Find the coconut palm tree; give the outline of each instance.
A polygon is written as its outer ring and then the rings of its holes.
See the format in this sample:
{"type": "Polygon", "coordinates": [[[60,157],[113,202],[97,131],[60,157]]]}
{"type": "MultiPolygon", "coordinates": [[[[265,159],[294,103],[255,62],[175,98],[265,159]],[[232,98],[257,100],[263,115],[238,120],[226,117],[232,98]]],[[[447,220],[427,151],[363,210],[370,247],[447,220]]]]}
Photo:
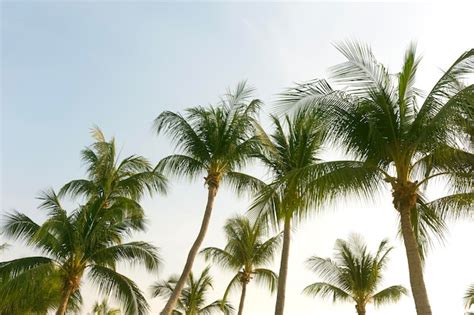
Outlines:
{"type": "Polygon", "coordinates": [[[60,278],[60,297],[56,314],[64,315],[72,296],[77,295],[83,281],[86,277],[104,294],[111,294],[120,301],[126,313],[143,314],[149,309],[148,305],[140,290],[132,280],[116,271],[116,263],[123,262],[144,264],[149,271],[156,271],[160,261],[156,246],[143,242],[123,242],[132,232],[143,230],[143,222],[142,209],[130,204],[118,202],[111,203],[105,209],[101,199],[89,202],[68,214],[61,205],[58,197],[52,190],[43,193],[40,198],[42,202],[40,208],[48,210],[47,219],[41,226],[24,214],[16,212],[6,215],[5,222],[2,228],[4,234],[14,240],[23,240],[30,246],[40,251],[44,255],[20,258],[0,263],[0,277],[9,279],[8,284],[9,292],[27,292],[32,293],[38,280],[29,281],[43,276],[60,278]]]}
{"type": "Polygon", "coordinates": [[[73,180],[64,185],[59,192],[60,197],[67,195],[74,197],[83,197],[92,202],[98,199],[102,199],[102,206],[106,208],[117,202],[133,204],[134,203],[139,207],[137,203],[147,190],[151,195],[155,192],[165,193],[167,184],[165,177],[155,169],[152,168],[150,162],[145,158],[140,156],[132,155],[120,160],[118,158],[114,139],[107,141],[101,130],[97,127],[92,129],[92,135],[96,142],[89,147],[85,148],[81,153],[82,158],[87,168],[87,178],[83,179],[73,180]]]}
{"type": "MultiPolygon", "coordinates": [[[[474,306],[474,285],[471,285],[467,290],[464,297],[465,303],[466,308],[469,309],[473,304],[474,306]]],[[[469,315],[474,313],[468,313],[469,315]]]]}
{"type": "Polygon", "coordinates": [[[106,299],[103,299],[102,302],[96,302],[93,307],[92,314],[95,315],[120,315],[120,310],[117,308],[110,308],[106,299]]]}
{"type": "Polygon", "coordinates": [[[205,248],[202,252],[207,260],[210,260],[231,271],[236,273],[230,282],[224,294],[223,300],[227,300],[228,295],[231,289],[241,287],[241,296],[239,305],[238,314],[242,315],[247,288],[248,283],[253,279],[257,282],[264,284],[273,292],[276,288],[277,276],[273,271],[263,268],[271,262],[281,239],[280,235],[265,240],[266,230],[265,225],[259,220],[252,224],[247,217],[241,216],[237,216],[227,220],[224,229],[226,235],[227,243],[224,249],[212,247],[205,248]]]}
{"type": "Polygon", "coordinates": [[[351,235],[347,242],[340,239],[336,241],[335,248],[335,255],[334,259],[313,256],[307,260],[308,267],[320,275],[324,282],[316,282],[306,287],[303,292],[309,295],[332,298],[334,302],[355,302],[355,307],[358,315],[366,315],[366,305],[372,302],[375,306],[379,306],[389,303],[397,302],[402,296],[407,294],[407,290],[403,286],[399,285],[391,286],[380,290],[379,287],[383,279],[383,272],[386,267],[389,253],[393,248],[388,246],[388,241],[384,240],[380,243],[377,251],[374,255],[369,252],[366,245],[360,237],[356,235],[351,235]]]}
{"type": "MultiPolygon", "coordinates": [[[[336,192],[329,188],[334,180],[339,178],[339,172],[348,173],[356,162],[348,161],[337,161],[325,162],[319,159],[317,155],[321,152],[325,134],[325,129],[318,116],[306,110],[301,110],[292,117],[285,116],[285,127],[276,116],[271,117],[276,130],[269,136],[262,135],[263,148],[256,155],[270,171],[272,175],[272,182],[260,190],[251,209],[258,212],[262,217],[277,226],[281,221],[283,225],[283,242],[278,280],[278,288],[275,315],[283,315],[286,291],[286,285],[292,225],[306,218],[310,211],[318,208],[323,197],[328,197],[336,192]],[[327,192],[324,196],[314,194],[315,187],[327,187],[327,192]]],[[[359,182],[368,181],[355,172],[350,176],[359,182]]],[[[353,184],[347,180],[348,188],[353,184]]],[[[365,178],[368,174],[362,174],[365,178]]]]}
{"type": "MultiPolygon", "coordinates": [[[[172,312],[173,315],[207,315],[219,313],[230,314],[233,312],[233,307],[225,301],[221,300],[214,301],[213,303],[206,305],[206,296],[213,285],[213,280],[209,272],[210,267],[206,267],[202,272],[198,279],[191,272],[186,282],[186,286],[182,290],[177,302],[176,307],[172,312]]],[[[154,298],[158,296],[167,299],[173,294],[178,280],[178,276],[171,276],[168,281],[156,282],[152,287],[152,294],[154,298]]]]}
{"type": "Polygon", "coordinates": [[[258,127],[256,117],[262,102],[256,99],[250,100],[252,89],[247,88],[245,83],[240,83],[235,90],[226,94],[219,105],[215,107],[195,107],[187,110],[185,115],[167,111],[162,113],[155,119],[154,127],[158,134],[164,131],[175,142],[181,153],[168,156],[160,161],[158,168],[166,173],[193,178],[204,176],[204,183],[208,189],[208,196],[204,214],[199,233],[190,250],[184,267],[173,293],[163,309],[162,314],[169,315],[174,308],[190,272],[195,258],[207,231],[215,198],[221,183],[227,183],[239,193],[244,192],[246,188],[258,185],[259,181],[252,177],[239,172],[245,165],[258,143],[258,138],[255,134],[258,127]]]}
{"type": "MultiPolygon", "coordinates": [[[[425,285],[422,266],[423,241],[429,240],[431,234],[438,235],[443,230],[446,216],[450,214],[457,216],[472,213],[474,198],[473,186],[474,158],[468,130],[472,131],[474,112],[474,85],[465,82],[474,71],[474,49],[464,52],[442,76],[422,101],[423,93],[415,87],[415,79],[420,59],[416,57],[415,45],[411,45],[406,52],[400,73],[392,74],[375,59],[370,47],[348,41],[336,47],[347,58],[346,62],[334,67],[332,76],[336,83],[344,86],[344,90],[335,90],[324,80],[315,80],[284,92],[281,105],[297,107],[313,107],[324,113],[329,129],[328,134],[333,143],[340,145],[353,157],[366,163],[360,168],[370,173],[375,172],[379,175],[370,177],[381,186],[388,185],[392,190],[393,205],[400,217],[401,234],[405,245],[412,291],[418,315],[431,315],[431,309],[425,285]],[[444,178],[452,195],[428,203],[422,192],[430,182],[444,178]]],[[[359,191],[370,196],[370,192],[364,184],[359,191]]],[[[353,191],[358,191],[354,180],[353,191]]]]}

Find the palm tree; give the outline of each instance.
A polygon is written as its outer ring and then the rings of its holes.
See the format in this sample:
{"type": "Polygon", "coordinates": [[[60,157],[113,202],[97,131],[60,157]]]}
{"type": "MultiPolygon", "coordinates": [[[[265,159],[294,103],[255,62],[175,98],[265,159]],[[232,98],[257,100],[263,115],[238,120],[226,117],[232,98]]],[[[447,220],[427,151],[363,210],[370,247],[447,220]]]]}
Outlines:
{"type": "Polygon", "coordinates": [[[87,178],[83,179],[73,180],[62,187],[59,193],[60,197],[67,195],[74,197],[85,197],[88,201],[102,200],[102,206],[106,208],[110,206],[114,203],[123,203],[134,204],[138,209],[139,205],[137,203],[146,191],[151,194],[157,191],[161,193],[166,193],[167,182],[164,176],[155,169],[152,168],[150,162],[143,157],[134,155],[129,156],[122,160],[118,160],[116,151],[115,140],[106,141],[105,137],[100,128],[96,127],[92,129],[92,135],[96,142],[91,146],[84,149],[81,153],[82,159],[86,165],[87,169],[87,178]]]}
{"type": "MultiPolygon", "coordinates": [[[[209,267],[206,267],[197,280],[191,272],[186,282],[186,285],[181,292],[181,294],[177,301],[176,308],[172,310],[172,315],[208,315],[218,313],[231,314],[233,310],[233,307],[225,301],[221,300],[214,301],[213,303],[206,305],[206,296],[213,285],[213,280],[209,273],[209,267]]],[[[166,281],[155,283],[152,287],[152,293],[153,297],[159,296],[168,299],[175,291],[175,287],[178,281],[177,276],[172,276],[166,281]]]]}
{"type": "MultiPolygon", "coordinates": [[[[464,297],[465,303],[466,308],[469,309],[473,304],[474,306],[474,285],[473,283],[467,290],[464,297]]],[[[467,313],[470,314],[474,314],[474,313],[467,313]]]]}
{"type": "Polygon", "coordinates": [[[324,258],[313,256],[307,260],[309,267],[321,276],[325,282],[317,282],[310,285],[304,289],[304,293],[315,296],[326,297],[331,297],[335,303],[336,301],[345,302],[352,301],[356,303],[355,307],[358,315],[366,315],[366,305],[371,302],[376,306],[380,306],[384,304],[398,301],[402,296],[407,294],[407,290],[402,286],[399,285],[391,286],[381,290],[378,288],[383,279],[383,272],[386,267],[388,259],[388,255],[393,248],[388,246],[387,239],[381,242],[375,255],[368,252],[366,245],[358,235],[353,235],[346,241],[340,239],[336,241],[335,248],[335,259],[324,258]]]}
{"type": "MultiPolygon", "coordinates": [[[[275,315],[283,315],[286,291],[286,285],[290,247],[292,221],[297,222],[307,217],[309,211],[319,206],[323,196],[314,194],[314,187],[324,186],[328,188],[333,181],[332,177],[338,178],[338,172],[353,168],[353,161],[340,161],[324,162],[318,158],[325,135],[324,127],[321,123],[319,117],[306,110],[301,110],[295,114],[293,118],[285,117],[286,129],[277,117],[271,116],[275,129],[274,133],[269,136],[262,135],[264,145],[261,151],[256,155],[271,172],[273,176],[272,182],[261,190],[255,199],[252,209],[259,211],[263,218],[277,226],[279,222],[283,221],[283,242],[278,280],[278,288],[275,315]]],[[[331,190],[327,189],[327,196],[335,193],[331,190]]],[[[358,178],[359,174],[353,173],[352,178],[358,178]]]]}
{"type": "Polygon", "coordinates": [[[154,126],[158,134],[164,132],[168,134],[176,144],[181,153],[165,157],[159,164],[159,169],[171,174],[193,178],[204,176],[204,183],[208,189],[207,204],[199,233],[190,250],[183,270],[173,292],[162,311],[163,315],[170,315],[177,301],[192,268],[194,260],[198,252],[207,231],[215,198],[221,183],[227,183],[239,193],[244,192],[244,188],[257,185],[259,181],[252,177],[237,171],[245,165],[258,143],[258,138],[255,134],[258,125],[255,117],[262,103],[258,100],[250,100],[252,90],[246,87],[245,83],[240,83],[235,91],[226,93],[218,107],[196,107],[188,109],[184,115],[167,111],[162,113],[155,119],[154,126]]]}
{"type": "Polygon", "coordinates": [[[224,227],[227,243],[224,249],[212,247],[205,248],[202,252],[205,256],[206,260],[211,260],[225,268],[237,273],[230,282],[224,294],[223,300],[227,300],[227,296],[232,288],[241,287],[241,295],[238,314],[242,315],[246,293],[248,283],[253,279],[267,285],[271,292],[275,291],[277,280],[277,275],[272,271],[263,267],[271,262],[280,240],[280,235],[265,240],[266,229],[262,222],[257,220],[254,224],[250,223],[249,219],[243,216],[238,216],[228,219],[224,227]]]}
{"type": "MultiPolygon", "coordinates": [[[[401,71],[392,75],[384,66],[377,62],[369,46],[348,42],[337,46],[338,50],[346,57],[347,61],[333,68],[333,77],[337,83],[345,85],[344,90],[335,90],[324,80],[315,80],[287,91],[281,99],[284,106],[311,107],[324,112],[332,142],[345,148],[346,152],[365,162],[359,171],[378,175],[370,177],[381,186],[388,184],[392,190],[393,204],[400,217],[401,232],[405,245],[412,291],[418,315],[431,315],[431,310],[423,275],[422,262],[424,247],[420,245],[430,239],[430,234],[438,235],[443,231],[446,216],[452,213],[456,216],[468,214],[474,203],[473,176],[474,168],[471,138],[468,132],[472,131],[474,112],[474,84],[467,85],[463,82],[474,70],[474,48],[462,54],[442,76],[419,105],[423,94],[415,86],[415,78],[420,59],[416,57],[415,45],[411,45],[406,52],[401,71]],[[447,187],[455,192],[451,195],[429,203],[423,195],[423,191],[431,181],[443,178],[447,180],[447,187]]],[[[369,197],[370,192],[365,184],[360,186],[358,191],[369,197]]],[[[357,182],[354,180],[353,191],[357,191],[357,182]]],[[[341,176],[341,182],[347,178],[341,176]]]]}
{"type": "Polygon", "coordinates": [[[92,314],[95,315],[120,315],[120,310],[117,308],[110,308],[106,299],[103,299],[101,303],[97,302],[94,304],[92,314]]]}
{"type": "Polygon", "coordinates": [[[143,219],[141,211],[133,205],[128,207],[123,203],[114,203],[103,209],[101,199],[83,205],[69,214],[62,207],[54,191],[43,192],[41,197],[42,203],[40,208],[48,210],[48,219],[40,226],[23,213],[15,212],[7,215],[3,229],[4,234],[10,238],[23,240],[30,246],[41,251],[43,256],[26,257],[4,262],[0,266],[0,277],[10,279],[7,284],[10,293],[27,292],[34,296],[39,294],[33,291],[40,278],[58,277],[60,285],[60,298],[56,314],[64,315],[68,307],[71,296],[77,295],[85,275],[103,294],[111,294],[120,301],[126,313],[143,314],[149,309],[148,305],[140,290],[132,280],[116,271],[117,262],[142,263],[150,271],[156,271],[160,261],[156,247],[144,242],[132,242],[124,243],[123,240],[134,231],[143,230],[143,219]]]}

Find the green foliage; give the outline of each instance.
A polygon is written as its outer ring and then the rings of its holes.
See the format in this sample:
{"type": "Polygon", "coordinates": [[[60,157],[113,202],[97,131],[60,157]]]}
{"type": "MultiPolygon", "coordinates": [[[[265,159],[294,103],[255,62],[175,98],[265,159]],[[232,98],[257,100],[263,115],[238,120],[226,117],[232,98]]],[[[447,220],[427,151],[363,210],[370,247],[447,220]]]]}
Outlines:
{"type": "Polygon", "coordinates": [[[118,160],[116,151],[115,140],[106,141],[104,135],[97,127],[91,130],[93,136],[96,141],[93,145],[84,149],[81,153],[83,161],[87,168],[87,178],[70,181],[59,191],[59,196],[71,195],[73,197],[77,197],[81,196],[91,200],[97,198],[101,199],[110,206],[115,203],[129,203],[129,206],[140,207],[137,203],[146,191],[152,194],[155,192],[166,193],[167,182],[164,176],[155,169],[152,168],[150,162],[143,157],[134,155],[129,156],[122,160],[118,160]]]}
{"type": "MultiPolygon", "coordinates": [[[[182,291],[173,314],[180,315],[207,315],[219,313],[230,314],[234,311],[233,307],[227,302],[222,300],[218,300],[206,305],[206,299],[210,289],[212,289],[213,284],[213,280],[209,272],[209,267],[206,267],[198,278],[196,278],[191,271],[190,275],[187,280],[186,285],[182,291]]],[[[166,281],[157,282],[151,287],[153,297],[161,297],[165,299],[169,298],[173,292],[178,279],[176,276],[172,276],[166,281]]]]}
{"type": "Polygon", "coordinates": [[[223,249],[212,247],[205,248],[201,252],[207,260],[214,262],[226,269],[236,273],[226,289],[223,300],[226,300],[230,290],[240,287],[244,282],[247,283],[253,279],[258,283],[265,285],[272,292],[276,289],[277,279],[277,275],[269,269],[263,268],[272,262],[276,251],[281,240],[281,234],[265,240],[266,232],[266,227],[260,219],[252,224],[249,219],[243,216],[237,216],[230,219],[228,219],[224,227],[227,243],[223,249]]]}
{"type": "Polygon", "coordinates": [[[319,296],[323,298],[332,298],[333,302],[348,302],[353,301],[358,305],[364,306],[368,303],[372,303],[376,306],[397,302],[402,296],[407,294],[407,290],[400,285],[392,286],[379,290],[379,286],[383,280],[383,272],[386,267],[389,253],[392,249],[385,240],[381,242],[376,253],[372,255],[367,249],[367,247],[359,236],[352,234],[348,241],[340,239],[336,241],[335,248],[335,255],[334,259],[324,258],[314,256],[308,259],[307,263],[311,270],[315,271],[322,279],[325,282],[317,282],[310,285],[304,289],[304,293],[315,296],[319,296]]]}
{"type": "Polygon", "coordinates": [[[307,217],[310,211],[318,208],[323,201],[331,200],[344,192],[349,192],[363,186],[369,192],[373,193],[377,189],[373,182],[373,178],[377,176],[376,170],[356,161],[335,161],[325,162],[318,158],[323,148],[323,143],[327,135],[326,127],[320,115],[310,110],[300,110],[292,116],[285,116],[284,124],[276,117],[271,117],[276,130],[271,135],[262,137],[264,145],[260,152],[256,155],[271,172],[273,176],[270,184],[261,189],[253,204],[252,209],[257,211],[275,225],[284,218],[302,220],[307,217]]]}
{"type": "Polygon", "coordinates": [[[466,308],[470,308],[473,304],[474,306],[474,285],[471,285],[467,290],[464,297],[465,303],[466,308]]]}
{"type": "MultiPolygon", "coordinates": [[[[322,116],[328,128],[327,136],[330,143],[345,149],[346,153],[363,162],[366,168],[374,170],[378,175],[365,178],[378,184],[366,182],[358,186],[357,180],[349,189],[365,197],[370,195],[369,187],[389,183],[394,190],[410,183],[415,183],[418,207],[412,210],[414,229],[419,242],[421,255],[425,255],[426,246],[421,246],[435,235],[442,239],[445,219],[471,215],[474,203],[473,192],[474,155],[472,151],[472,130],[474,114],[474,85],[466,82],[474,71],[474,49],[464,52],[442,76],[426,96],[414,86],[420,59],[416,55],[416,46],[411,44],[407,49],[400,72],[393,74],[376,60],[369,46],[352,42],[337,44],[337,48],[348,60],[332,68],[332,78],[335,83],[345,86],[340,90],[334,89],[326,80],[314,80],[291,89],[282,94],[280,105],[287,108],[310,108],[322,116]],[[437,178],[447,183],[449,195],[438,200],[429,202],[423,195],[423,189],[437,178]]],[[[334,193],[348,189],[342,184],[331,189],[334,193]]]]}
{"type": "Polygon", "coordinates": [[[161,160],[157,168],[168,174],[187,177],[193,179],[205,176],[205,183],[218,187],[221,180],[228,184],[238,192],[243,192],[244,188],[257,187],[260,181],[250,176],[237,172],[246,165],[251,155],[259,144],[257,115],[262,103],[257,99],[250,100],[253,90],[246,86],[245,82],[240,82],[234,91],[228,91],[217,106],[204,107],[200,106],[187,109],[184,115],[177,113],[166,111],[162,113],[155,119],[154,128],[158,134],[165,132],[175,144],[180,153],[168,156],[161,160]]]}
{"type": "Polygon", "coordinates": [[[102,302],[96,302],[93,307],[92,314],[93,315],[120,315],[120,310],[116,308],[111,308],[108,304],[107,300],[103,298],[102,302]]]}
{"type": "Polygon", "coordinates": [[[128,314],[142,314],[147,312],[149,307],[144,297],[134,282],[116,271],[117,264],[121,262],[132,264],[143,264],[149,271],[156,271],[160,263],[157,247],[144,242],[124,242],[129,235],[136,231],[143,231],[145,227],[143,210],[137,202],[145,189],[163,191],[165,182],[162,176],[150,168],[145,159],[137,157],[129,157],[119,163],[116,161],[114,141],[106,142],[100,130],[94,129],[94,135],[97,141],[91,148],[83,151],[83,156],[88,166],[89,179],[73,181],[65,185],[58,195],[52,189],[44,192],[38,197],[41,201],[40,208],[47,211],[47,220],[40,225],[36,223],[27,216],[18,212],[7,214],[2,228],[3,234],[14,240],[21,240],[44,256],[27,257],[0,263],[0,278],[8,280],[0,286],[0,295],[7,296],[8,300],[2,300],[0,311],[21,304],[13,301],[30,301],[32,296],[56,296],[41,306],[31,303],[32,310],[41,312],[53,308],[57,308],[60,303],[59,298],[68,291],[72,293],[69,306],[80,303],[79,289],[85,275],[99,288],[100,293],[111,295],[121,302],[122,309],[128,314]],[[60,199],[67,194],[86,197],[85,203],[69,213],[61,206],[60,199]]]}

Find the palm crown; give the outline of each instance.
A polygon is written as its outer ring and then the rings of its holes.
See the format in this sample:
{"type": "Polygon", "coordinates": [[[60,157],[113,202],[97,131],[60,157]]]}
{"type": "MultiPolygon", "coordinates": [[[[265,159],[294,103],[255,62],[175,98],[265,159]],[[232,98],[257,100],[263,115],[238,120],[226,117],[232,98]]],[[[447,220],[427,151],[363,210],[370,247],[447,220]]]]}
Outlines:
{"type": "Polygon", "coordinates": [[[343,302],[352,301],[356,303],[356,309],[359,315],[365,315],[366,304],[372,303],[376,306],[398,301],[402,295],[407,294],[406,289],[399,285],[389,287],[379,291],[379,287],[383,279],[383,272],[386,267],[388,259],[388,255],[392,249],[385,240],[380,243],[377,251],[374,255],[368,252],[367,247],[363,242],[360,237],[356,235],[352,235],[348,241],[342,240],[337,240],[335,247],[335,260],[314,256],[308,259],[307,263],[312,270],[318,273],[324,282],[317,282],[308,286],[303,290],[306,294],[324,297],[332,297],[334,302],[339,301],[343,302]]]}
{"type": "Polygon", "coordinates": [[[247,284],[253,279],[257,282],[267,285],[270,290],[274,291],[276,287],[277,275],[272,271],[263,267],[271,263],[281,239],[280,235],[265,240],[266,230],[265,225],[259,220],[252,224],[247,217],[238,216],[227,220],[224,227],[227,243],[224,249],[212,247],[205,248],[202,252],[207,260],[212,260],[223,267],[236,273],[230,282],[224,294],[223,300],[227,300],[228,295],[231,289],[241,287],[242,291],[239,309],[239,314],[242,314],[247,284]]]}
{"type": "MultiPolygon", "coordinates": [[[[182,291],[177,303],[176,307],[173,311],[173,314],[180,315],[208,315],[218,313],[230,314],[233,310],[233,307],[225,301],[218,300],[210,304],[206,305],[206,297],[213,285],[213,280],[209,272],[209,267],[206,267],[197,279],[191,272],[187,280],[186,285],[182,291]]],[[[152,294],[154,297],[159,296],[165,298],[169,298],[174,291],[178,278],[173,276],[166,281],[155,283],[152,287],[152,294]]]]}
{"type": "Polygon", "coordinates": [[[81,152],[82,158],[87,168],[87,178],[83,179],[73,180],[63,186],[59,193],[60,196],[69,195],[73,197],[83,196],[89,200],[97,199],[102,199],[105,207],[110,205],[115,202],[119,202],[131,204],[136,203],[143,195],[147,191],[151,194],[157,191],[162,193],[166,193],[166,180],[163,175],[156,170],[152,168],[150,162],[143,157],[134,155],[129,156],[122,160],[118,160],[114,138],[107,142],[104,135],[100,129],[94,128],[92,131],[93,138],[97,141],[91,146],[86,148],[81,152]]]}
{"type": "Polygon", "coordinates": [[[237,171],[245,166],[251,154],[258,144],[258,138],[256,132],[258,125],[256,118],[261,102],[257,99],[250,100],[253,91],[243,82],[238,85],[235,91],[229,91],[222,99],[220,104],[215,107],[194,107],[186,110],[186,115],[166,111],[160,114],[155,120],[154,127],[158,133],[166,132],[176,144],[177,149],[183,153],[168,156],[160,161],[159,167],[168,173],[194,178],[201,175],[205,176],[205,184],[218,187],[221,181],[224,180],[239,187],[249,179],[237,171]]]}

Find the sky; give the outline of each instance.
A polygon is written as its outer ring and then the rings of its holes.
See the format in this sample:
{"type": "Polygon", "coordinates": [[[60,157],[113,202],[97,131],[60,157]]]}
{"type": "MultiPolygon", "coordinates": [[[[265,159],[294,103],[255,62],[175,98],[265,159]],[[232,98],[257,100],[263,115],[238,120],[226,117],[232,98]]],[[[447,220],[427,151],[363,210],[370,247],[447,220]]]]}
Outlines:
{"type": "MultiPolygon", "coordinates": [[[[1,214],[16,209],[41,222],[45,217],[35,198],[41,190],[50,187],[58,189],[69,180],[83,177],[85,172],[80,160],[80,150],[92,142],[89,131],[92,126],[98,125],[108,137],[115,137],[122,157],[134,154],[143,155],[155,163],[175,150],[166,137],[153,135],[152,120],[164,110],[181,111],[187,107],[217,103],[220,95],[243,79],[256,88],[255,95],[266,103],[261,115],[263,122],[271,111],[277,94],[294,83],[327,76],[329,67],[344,60],[332,44],[347,39],[356,39],[370,44],[379,60],[395,72],[400,68],[404,50],[414,40],[423,59],[417,87],[427,90],[460,54],[474,46],[472,27],[473,1],[447,5],[436,3],[341,3],[250,3],[193,3],[63,1],[52,2],[2,1],[1,10],[1,214]]],[[[392,207],[388,189],[382,189],[373,200],[340,200],[315,212],[311,218],[293,229],[285,313],[289,315],[310,314],[350,314],[356,312],[352,304],[337,304],[300,294],[304,287],[319,279],[305,268],[304,260],[313,255],[331,257],[335,239],[347,237],[351,231],[363,235],[373,251],[382,239],[389,238],[394,247],[383,285],[409,285],[407,268],[403,245],[397,235],[397,216],[392,207]]],[[[135,280],[148,296],[150,283],[180,272],[189,249],[198,231],[207,195],[203,182],[173,179],[168,195],[144,199],[142,203],[148,217],[148,231],[133,237],[159,246],[164,263],[158,274],[150,274],[141,269],[123,265],[120,269],[135,280]]],[[[426,262],[425,277],[434,315],[463,314],[462,296],[469,284],[474,283],[473,252],[474,222],[450,222],[446,240],[431,250],[426,262]]],[[[210,227],[203,246],[224,246],[222,224],[232,215],[245,213],[250,200],[236,197],[223,186],[218,195],[210,227]]],[[[244,314],[264,315],[273,313],[275,296],[254,284],[250,284],[244,314]]],[[[399,303],[378,309],[369,308],[367,313],[383,315],[415,314],[412,297],[405,297],[399,303]]],[[[209,301],[220,297],[232,275],[212,266],[215,285],[209,301]]],[[[0,255],[0,260],[7,260],[33,253],[17,242],[13,247],[0,255]]],[[[85,281],[83,315],[98,298],[97,291],[85,281]]],[[[162,300],[149,298],[153,313],[158,313],[164,304],[162,300]]],[[[199,256],[193,269],[198,274],[207,264],[199,256]]],[[[234,293],[230,299],[237,307],[239,295],[234,293]]],[[[325,157],[330,159],[335,154],[328,148],[325,157]]],[[[277,256],[272,268],[277,272],[279,260],[277,256]]],[[[252,171],[256,177],[266,175],[259,171],[252,171]]]]}

